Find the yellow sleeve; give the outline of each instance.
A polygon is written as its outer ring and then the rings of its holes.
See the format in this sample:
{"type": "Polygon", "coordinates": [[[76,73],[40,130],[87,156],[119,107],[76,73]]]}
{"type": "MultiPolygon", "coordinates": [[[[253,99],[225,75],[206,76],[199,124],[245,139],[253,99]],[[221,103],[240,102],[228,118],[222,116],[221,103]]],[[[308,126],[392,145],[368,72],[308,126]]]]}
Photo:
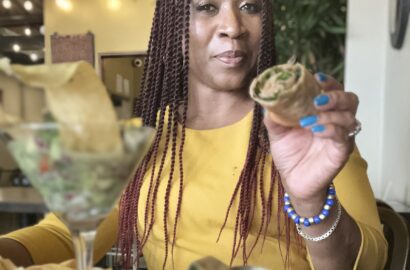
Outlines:
{"type": "Polygon", "coordinates": [[[378,213],[375,198],[368,179],[367,172],[367,162],[361,157],[357,147],[350,157],[346,165],[336,178],[334,182],[336,189],[338,198],[346,211],[356,222],[360,230],[361,236],[361,244],[358,255],[356,260],[354,269],[360,270],[364,269],[369,270],[383,269],[385,263],[387,259],[387,242],[384,237],[383,230],[378,213]]]}
{"type": "MultiPolygon", "coordinates": [[[[71,236],[66,226],[53,214],[48,214],[45,218],[36,225],[13,232],[1,237],[15,240],[22,244],[29,252],[35,264],[58,263],[73,258],[74,256],[73,246],[71,240],[71,236]]],[[[118,227],[118,208],[115,208],[100,225],[98,229],[94,246],[94,260],[95,262],[99,261],[112,246],[116,243],[118,227]]]]}

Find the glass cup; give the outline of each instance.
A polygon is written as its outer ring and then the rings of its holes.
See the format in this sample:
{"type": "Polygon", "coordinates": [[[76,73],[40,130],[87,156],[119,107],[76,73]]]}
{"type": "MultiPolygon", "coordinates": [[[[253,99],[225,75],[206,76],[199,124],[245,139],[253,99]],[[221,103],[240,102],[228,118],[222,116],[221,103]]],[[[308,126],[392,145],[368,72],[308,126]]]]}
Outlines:
{"type": "MultiPolygon", "coordinates": [[[[97,152],[82,150],[78,151],[66,146],[61,126],[52,122],[20,124],[16,124],[0,128],[0,136],[5,142],[20,168],[30,180],[32,184],[41,194],[49,210],[56,214],[68,227],[72,235],[75,249],[76,261],[78,270],[91,270],[93,265],[93,244],[97,227],[115,205],[137,166],[144,157],[152,142],[155,132],[153,128],[132,124],[133,120],[119,123],[121,148],[117,151],[97,152]]],[[[82,141],[87,142],[86,133],[82,134],[81,126],[71,128],[76,131],[78,136],[84,136],[82,141]]]]}

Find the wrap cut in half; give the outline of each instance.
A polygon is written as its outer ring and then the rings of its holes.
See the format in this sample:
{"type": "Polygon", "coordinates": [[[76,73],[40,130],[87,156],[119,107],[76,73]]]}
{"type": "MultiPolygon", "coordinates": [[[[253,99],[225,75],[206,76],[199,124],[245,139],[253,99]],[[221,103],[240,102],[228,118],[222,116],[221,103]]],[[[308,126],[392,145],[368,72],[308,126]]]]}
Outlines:
{"type": "Polygon", "coordinates": [[[302,65],[297,63],[295,64],[286,64],[274,66],[266,70],[256,78],[253,81],[250,87],[250,96],[267,110],[268,115],[272,121],[283,126],[292,127],[299,126],[299,119],[305,115],[317,114],[313,101],[315,97],[321,93],[321,88],[313,75],[302,65]]]}

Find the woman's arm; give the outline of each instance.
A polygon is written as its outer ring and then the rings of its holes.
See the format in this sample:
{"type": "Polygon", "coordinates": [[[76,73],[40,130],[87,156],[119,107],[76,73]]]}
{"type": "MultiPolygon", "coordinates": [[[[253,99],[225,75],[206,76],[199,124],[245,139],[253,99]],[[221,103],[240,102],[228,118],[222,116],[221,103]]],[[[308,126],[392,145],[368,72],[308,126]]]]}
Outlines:
{"type": "MultiPolygon", "coordinates": [[[[346,269],[352,269],[354,264],[355,269],[382,269],[387,259],[387,243],[384,237],[382,228],[378,214],[375,200],[367,175],[367,164],[356,148],[350,156],[349,160],[342,170],[336,177],[334,182],[337,193],[337,197],[344,209],[341,220],[333,234],[327,239],[317,243],[306,241],[311,261],[316,269],[328,268],[333,262],[326,262],[326,258],[335,258],[335,269],[341,268],[346,262],[337,265],[337,258],[348,258],[349,267],[346,269]]],[[[337,208],[333,208],[327,222],[328,226],[315,225],[303,231],[315,236],[320,235],[327,231],[333,223],[337,208]]]]}
{"type": "MultiPolygon", "coordinates": [[[[49,214],[38,224],[34,226],[25,228],[5,235],[0,238],[0,256],[11,258],[17,264],[24,263],[25,265],[32,264],[38,264],[59,263],[74,258],[73,246],[70,232],[64,224],[53,214],[49,214]],[[14,256],[20,256],[21,251],[23,261],[16,261],[14,256]],[[12,243],[13,250],[3,251],[5,248],[8,249],[8,243],[12,243]],[[26,253],[31,260],[26,260],[26,253]]],[[[118,208],[114,208],[98,228],[94,246],[94,262],[99,261],[115,243],[117,238],[118,222],[118,208]]]]}
{"type": "MultiPolygon", "coordinates": [[[[356,223],[346,211],[342,208],[342,213],[340,221],[331,236],[321,241],[316,242],[305,240],[311,260],[316,270],[317,269],[353,269],[357,257],[361,242],[361,238],[360,231],[356,223]]],[[[303,227],[303,232],[314,237],[322,235],[329,230],[336,221],[337,215],[337,206],[335,205],[332,209],[328,218],[321,223],[307,228],[303,227]]],[[[309,217],[317,215],[321,210],[324,201],[318,202],[301,202],[303,201],[293,203],[297,213],[302,216],[309,217]]]]}
{"type": "Polygon", "coordinates": [[[4,258],[10,259],[16,265],[25,267],[33,264],[33,261],[30,254],[24,246],[18,242],[14,240],[5,238],[1,238],[0,241],[0,255],[4,258]]]}
{"type": "MultiPolygon", "coordinates": [[[[314,103],[318,114],[303,117],[300,121],[301,128],[289,128],[274,123],[266,116],[264,120],[269,136],[272,158],[282,178],[282,182],[289,195],[294,209],[299,216],[310,217],[317,215],[322,208],[326,199],[327,190],[332,181],[336,184],[337,196],[345,210],[341,216],[340,222],[331,236],[318,242],[306,241],[311,260],[316,269],[351,269],[355,266],[359,253],[364,252],[364,258],[368,258],[371,253],[364,249],[360,249],[361,245],[372,251],[380,245],[381,255],[385,255],[385,243],[381,232],[374,200],[366,174],[349,169],[349,176],[339,177],[349,164],[361,161],[357,160],[349,162],[354,146],[354,138],[348,135],[357,127],[358,123],[355,117],[358,105],[358,99],[355,94],[343,91],[343,86],[329,76],[321,74],[319,84],[326,92],[315,98],[314,103]],[[369,219],[373,222],[366,221],[366,213],[369,219]],[[361,212],[354,210],[356,206],[361,212]],[[355,183],[362,183],[360,187],[355,183]],[[365,245],[371,243],[370,247],[365,245]]],[[[337,206],[330,211],[330,216],[319,224],[313,225],[308,228],[302,227],[303,232],[314,237],[321,235],[328,231],[336,221],[337,213],[337,206]]],[[[377,267],[382,268],[384,256],[372,259],[378,262],[377,267]]]]}

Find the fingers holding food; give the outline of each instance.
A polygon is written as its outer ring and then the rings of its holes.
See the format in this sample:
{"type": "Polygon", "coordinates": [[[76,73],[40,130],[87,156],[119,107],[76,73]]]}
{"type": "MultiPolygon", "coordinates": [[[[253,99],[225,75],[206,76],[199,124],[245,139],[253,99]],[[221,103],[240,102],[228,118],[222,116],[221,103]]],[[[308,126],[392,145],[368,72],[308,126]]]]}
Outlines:
{"type": "Polygon", "coordinates": [[[349,111],[356,114],[359,103],[359,100],[357,95],[351,92],[346,92],[334,90],[335,91],[330,91],[315,97],[314,102],[315,107],[319,111],[327,111],[331,110],[336,111],[349,111]]]}
{"type": "Polygon", "coordinates": [[[314,125],[323,125],[334,124],[342,127],[347,130],[353,130],[355,127],[357,122],[355,116],[349,111],[331,111],[327,112],[323,112],[316,115],[312,115],[301,118],[299,122],[301,127],[309,129],[314,125]]]}

